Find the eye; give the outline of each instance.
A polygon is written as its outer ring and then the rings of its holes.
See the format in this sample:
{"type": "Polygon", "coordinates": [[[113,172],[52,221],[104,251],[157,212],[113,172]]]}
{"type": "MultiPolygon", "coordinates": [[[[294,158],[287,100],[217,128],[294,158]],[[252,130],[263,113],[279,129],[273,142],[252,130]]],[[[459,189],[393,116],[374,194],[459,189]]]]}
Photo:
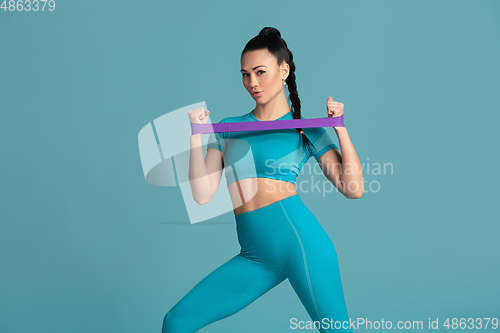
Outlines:
{"type": "MultiPolygon", "coordinates": [[[[260,70],[256,72],[258,73],[262,72],[262,74],[266,72],[264,70],[260,70]]],[[[248,73],[242,73],[242,75],[243,77],[248,76],[248,73]]]]}

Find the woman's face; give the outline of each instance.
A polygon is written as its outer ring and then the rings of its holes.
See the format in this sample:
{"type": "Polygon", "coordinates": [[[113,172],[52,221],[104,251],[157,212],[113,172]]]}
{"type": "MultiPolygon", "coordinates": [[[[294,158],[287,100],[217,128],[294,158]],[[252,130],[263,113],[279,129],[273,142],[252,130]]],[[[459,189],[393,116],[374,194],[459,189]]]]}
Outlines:
{"type": "Polygon", "coordinates": [[[285,61],[281,66],[278,66],[276,58],[266,49],[246,52],[242,57],[241,64],[242,81],[245,88],[258,104],[266,104],[277,96],[283,91],[283,79],[287,79],[289,66],[285,61]],[[253,91],[261,91],[260,95],[254,95],[253,91]]]}

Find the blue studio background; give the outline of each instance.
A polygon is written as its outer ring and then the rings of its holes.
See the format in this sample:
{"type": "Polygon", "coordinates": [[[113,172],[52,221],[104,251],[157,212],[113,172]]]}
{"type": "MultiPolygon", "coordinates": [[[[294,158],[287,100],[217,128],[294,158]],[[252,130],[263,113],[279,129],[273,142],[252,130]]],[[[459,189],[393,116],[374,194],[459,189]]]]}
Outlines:
{"type": "MultiPolygon", "coordinates": [[[[239,55],[247,42],[266,26],[278,28],[293,54],[304,118],[326,117],[327,96],[345,104],[345,123],[361,162],[365,167],[366,193],[360,200],[348,200],[339,193],[298,192],[330,235],[337,249],[349,316],[374,321],[422,321],[426,330],[429,321],[438,318],[441,332],[446,318],[500,318],[500,260],[497,164],[500,58],[500,1],[419,0],[222,2],[216,1],[167,2],[163,1],[56,1],[55,11],[0,11],[1,208],[0,215],[0,333],[25,332],[160,332],[164,314],[201,279],[239,252],[232,211],[206,223],[189,224],[179,187],[156,187],[145,182],[138,150],[138,132],[146,124],[168,112],[205,100],[213,121],[249,112],[256,105],[241,83],[239,55]],[[393,166],[385,171],[372,172],[379,163],[393,166]]],[[[290,318],[310,319],[287,280],[244,309],[232,316],[203,328],[202,332],[289,332],[290,318]]]]}

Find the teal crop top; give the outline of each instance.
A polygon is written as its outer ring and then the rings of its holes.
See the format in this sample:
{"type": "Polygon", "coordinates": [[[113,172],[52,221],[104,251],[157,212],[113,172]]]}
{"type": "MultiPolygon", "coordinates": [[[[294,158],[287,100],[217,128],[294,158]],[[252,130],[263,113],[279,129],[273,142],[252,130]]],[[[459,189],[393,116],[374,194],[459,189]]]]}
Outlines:
{"type": "MultiPolygon", "coordinates": [[[[296,178],[300,173],[302,167],[312,155],[317,160],[325,153],[331,149],[339,149],[330,136],[323,127],[302,128],[302,130],[314,147],[312,153],[305,150],[300,133],[295,129],[288,129],[215,133],[210,133],[207,149],[214,148],[224,153],[225,174],[228,185],[238,180],[246,178],[258,177],[276,179],[290,182],[295,184],[296,178]]],[[[224,118],[219,123],[259,121],[254,115],[252,111],[244,115],[224,118]]],[[[276,120],[293,119],[292,111],[289,112],[276,120]]]]}

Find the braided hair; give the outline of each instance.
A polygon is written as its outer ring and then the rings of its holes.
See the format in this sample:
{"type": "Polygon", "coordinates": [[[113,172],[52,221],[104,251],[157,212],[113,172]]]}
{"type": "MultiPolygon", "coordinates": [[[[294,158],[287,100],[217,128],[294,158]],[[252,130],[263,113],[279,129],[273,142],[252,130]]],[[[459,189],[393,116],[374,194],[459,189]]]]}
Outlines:
{"type": "MultiPolygon", "coordinates": [[[[276,28],[270,27],[265,27],[260,31],[258,35],[252,38],[246,45],[242,52],[241,59],[245,53],[250,51],[266,49],[277,58],[278,66],[285,62],[289,65],[290,69],[289,74],[286,80],[289,92],[289,99],[292,105],[292,113],[293,119],[301,119],[301,105],[297,90],[295,70],[296,69],[292,53],[288,48],[286,42],[281,38],[281,34],[276,28]]],[[[303,128],[295,128],[301,136],[303,144],[307,150],[312,151],[312,144],[301,129],[303,128]]]]}

